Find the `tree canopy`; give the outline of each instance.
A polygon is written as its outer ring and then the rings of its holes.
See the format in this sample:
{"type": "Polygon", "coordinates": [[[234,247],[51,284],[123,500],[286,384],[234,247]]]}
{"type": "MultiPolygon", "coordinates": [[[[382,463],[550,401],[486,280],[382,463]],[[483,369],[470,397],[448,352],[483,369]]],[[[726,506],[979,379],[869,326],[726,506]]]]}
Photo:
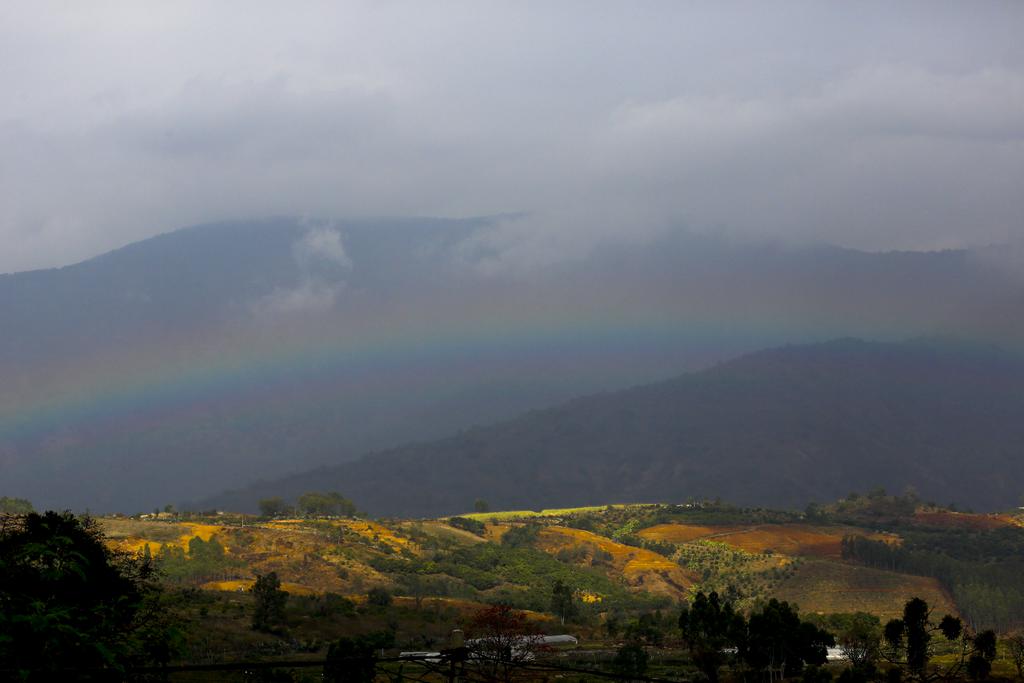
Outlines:
{"type": "Polygon", "coordinates": [[[51,679],[55,672],[65,670],[120,669],[133,662],[167,660],[168,633],[159,631],[160,620],[150,608],[159,595],[159,588],[151,581],[152,567],[145,561],[111,551],[104,543],[97,524],[88,517],[80,518],[68,513],[49,512],[5,517],[0,524],[0,662],[23,678],[43,680],[51,679]]]}

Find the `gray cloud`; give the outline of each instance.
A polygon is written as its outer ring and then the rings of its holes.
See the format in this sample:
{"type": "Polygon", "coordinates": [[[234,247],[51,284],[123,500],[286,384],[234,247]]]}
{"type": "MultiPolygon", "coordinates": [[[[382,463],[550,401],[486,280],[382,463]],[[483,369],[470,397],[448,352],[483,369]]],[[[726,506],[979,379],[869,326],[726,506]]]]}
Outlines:
{"type": "Polygon", "coordinates": [[[413,214],[455,216],[525,211],[467,248],[481,269],[499,271],[583,257],[597,245],[651,239],[669,226],[879,249],[959,246],[1019,239],[1024,228],[1024,49],[1015,30],[1024,23],[1024,7],[1017,3],[956,4],[692,3],[305,3],[299,8],[256,3],[93,4],[82,6],[25,2],[0,8],[0,146],[0,271],[64,264],[183,224],[276,214],[329,216],[413,214]]]}

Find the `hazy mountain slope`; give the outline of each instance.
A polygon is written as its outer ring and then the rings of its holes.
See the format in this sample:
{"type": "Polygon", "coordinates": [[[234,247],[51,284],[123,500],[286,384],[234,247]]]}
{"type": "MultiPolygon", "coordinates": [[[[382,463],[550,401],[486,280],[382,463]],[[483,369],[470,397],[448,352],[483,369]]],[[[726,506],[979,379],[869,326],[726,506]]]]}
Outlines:
{"type": "Polygon", "coordinates": [[[0,494],[30,497],[37,505],[133,512],[347,459],[415,440],[431,439],[582,395],[660,379],[763,347],[850,335],[889,340],[944,331],[1013,345],[1019,341],[1021,285],[997,253],[964,251],[873,254],[828,247],[797,248],[741,243],[677,232],[643,244],[620,244],[538,263],[514,260],[514,218],[496,219],[385,219],[316,223],[287,218],[201,226],[163,235],[66,268],[0,276],[0,494]]]}
{"type": "Polygon", "coordinates": [[[344,492],[372,512],[402,515],[432,515],[464,511],[480,496],[501,510],[624,501],[679,501],[691,496],[719,497],[742,504],[796,506],[878,486],[899,490],[912,485],[925,497],[990,509],[1017,504],[1024,480],[1024,391],[1024,363],[1003,353],[915,344],[886,344],[842,340],[818,345],[788,347],[755,353],[711,369],[660,383],[587,398],[435,442],[413,445],[223,496],[215,502],[230,508],[249,506],[261,495],[295,495],[306,490],[333,488],[344,492]]]}

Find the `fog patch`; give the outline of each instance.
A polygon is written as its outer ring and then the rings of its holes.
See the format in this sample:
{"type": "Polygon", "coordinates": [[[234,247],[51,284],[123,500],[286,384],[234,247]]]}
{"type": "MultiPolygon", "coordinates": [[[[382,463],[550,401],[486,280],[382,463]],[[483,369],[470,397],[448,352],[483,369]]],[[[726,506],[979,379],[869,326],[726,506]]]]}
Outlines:
{"type": "Polygon", "coordinates": [[[267,296],[263,297],[254,305],[253,309],[257,314],[272,315],[299,313],[312,313],[325,312],[333,309],[338,295],[344,287],[343,283],[327,283],[322,281],[310,279],[293,288],[277,288],[267,296]]]}
{"type": "Polygon", "coordinates": [[[352,268],[352,263],[344,248],[339,230],[327,227],[320,227],[309,230],[293,247],[293,256],[300,267],[307,271],[317,266],[325,263],[347,269],[352,268]]]}
{"type": "Polygon", "coordinates": [[[299,283],[293,287],[277,287],[269,294],[260,298],[250,308],[258,316],[300,313],[321,313],[333,309],[339,296],[346,286],[345,278],[352,267],[352,262],[345,250],[340,232],[331,226],[317,226],[311,228],[292,245],[292,256],[299,270],[299,283]]]}

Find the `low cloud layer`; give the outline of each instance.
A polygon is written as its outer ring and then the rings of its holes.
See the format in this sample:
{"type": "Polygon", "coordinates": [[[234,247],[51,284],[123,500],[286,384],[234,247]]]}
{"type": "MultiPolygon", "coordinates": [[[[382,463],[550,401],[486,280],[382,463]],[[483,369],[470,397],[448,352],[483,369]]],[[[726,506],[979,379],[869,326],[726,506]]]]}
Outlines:
{"type": "MultiPolygon", "coordinates": [[[[577,258],[599,245],[649,239],[671,226],[797,241],[822,241],[869,249],[924,249],[1016,241],[1024,237],[1024,46],[1017,35],[1024,13],[1020,3],[953,4],[689,3],[491,3],[304,3],[301,8],[219,3],[49,5],[24,2],[0,8],[0,146],[0,272],[65,264],[191,222],[285,214],[327,217],[382,215],[460,216],[524,212],[478,244],[482,268],[507,269],[577,258]]],[[[297,251],[344,265],[344,249],[325,232],[297,251]]],[[[299,299],[326,300],[312,289],[299,299]]]]}

